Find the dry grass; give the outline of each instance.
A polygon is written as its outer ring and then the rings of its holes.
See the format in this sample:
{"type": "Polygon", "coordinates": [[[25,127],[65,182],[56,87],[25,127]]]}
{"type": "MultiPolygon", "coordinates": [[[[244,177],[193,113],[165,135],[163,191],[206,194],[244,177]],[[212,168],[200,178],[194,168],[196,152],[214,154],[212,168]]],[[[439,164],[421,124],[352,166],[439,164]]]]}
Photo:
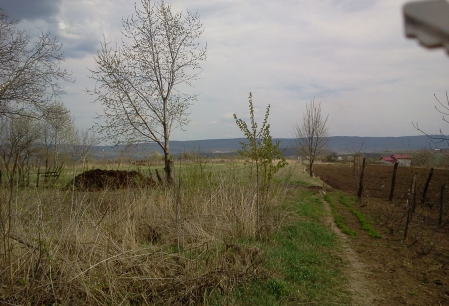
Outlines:
{"type": "MultiPolygon", "coordinates": [[[[25,189],[13,192],[11,206],[7,204],[10,193],[6,190],[0,190],[2,232],[0,250],[0,303],[18,305],[82,304],[97,305],[184,305],[203,304],[208,295],[215,293],[222,294],[231,291],[233,287],[257,275],[262,256],[256,247],[245,247],[232,242],[239,238],[253,237],[260,234],[256,228],[255,189],[228,171],[206,171],[202,168],[185,171],[180,181],[182,185],[169,188],[107,190],[95,192],[80,192],[72,190],[46,189],[25,189]]],[[[274,189],[263,209],[263,230],[268,231],[272,223],[270,212],[280,203],[283,192],[274,189]]]]}

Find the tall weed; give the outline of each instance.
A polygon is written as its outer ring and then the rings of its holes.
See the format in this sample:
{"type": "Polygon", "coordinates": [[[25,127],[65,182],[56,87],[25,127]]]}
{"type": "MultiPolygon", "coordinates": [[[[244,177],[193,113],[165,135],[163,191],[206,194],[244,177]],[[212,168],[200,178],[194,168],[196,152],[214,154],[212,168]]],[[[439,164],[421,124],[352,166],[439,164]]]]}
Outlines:
{"type": "MultiPolygon", "coordinates": [[[[255,191],[247,181],[238,179],[241,175],[237,171],[238,165],[211,165],[204,161],[183,165],[177,171],[176,185],[172,187],[136,188],[90,192],[47,188],[43,189],[31,188],[14,191],[12,205],[9,209],[4,200],[11,196],[8,190],[1,189],[0,194],[2,213],[0,220],[2,227],[2,243],[0,247],[0,281],[5,285],[0,288],[0,302],[13,304],[88,304],[92,305],[117,304],[151,304],[156,305],[201,303],[208,295],[227,292],[240,283],[257,275],[261,256],[257,248],[241,246],[231,243],[234,239],[255,237],[258,231],[255,222],[255,191]],[[8,215],[12,221],[7,223],[8,215]]],[[[284,193],[273,187],[269,200],[264,205],[263,219],[269,229],[271,220],[268,212],[279,204],[284,193]]]]}

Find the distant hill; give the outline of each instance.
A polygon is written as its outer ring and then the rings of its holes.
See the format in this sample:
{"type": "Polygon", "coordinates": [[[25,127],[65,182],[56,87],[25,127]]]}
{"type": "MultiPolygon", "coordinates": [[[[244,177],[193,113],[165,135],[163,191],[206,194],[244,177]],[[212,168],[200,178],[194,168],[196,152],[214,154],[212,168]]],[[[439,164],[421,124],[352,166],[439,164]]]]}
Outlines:
{"type": "Polygon", "coordinates": [[[340,154],[348,154],[352,152],[358,151],[366,153],[393,152],[403,152],[415,150],[423,148],[430,148],[431,140],[425,134],[420,136],[385,137],[357,137],[339,136],[331,137],[329,144],[331,150],[340,154]]]}
{"type": "MultiPolygon", "coordinates": [[[[430,147],[431,142],[427,136],[423,135],[422,136],[380,137],[331,136],[329,140],[329,151],[334,152],[340,155],[348,155],[358,151],[365,153],[374,153],[405,152],[430,147]]],[[[181,141],[171,141],[170,144],[172,154],[176,155],[186,151],[216,156],[222,154],[235,154],[241,147],[241,142],[245,141],[245,138],[238,138],[234,139],[217,139],[203,140],[181,141]]],[[[154,143],[147,143],[129,147],[125,150],[126,146],[122,145],[118,146],[99,146],[94,148],[93,154],[100,158],[113,158],[124,152],[130,157],[137,158],[147,156],[154,150],[162,152],[158,146],[154,143]]],[[[290,156],[295,155],[295,139],[289,138],[278,138],[273,141],[280,141],[280,145],[284,151],[284,156],[290,156]]]]}

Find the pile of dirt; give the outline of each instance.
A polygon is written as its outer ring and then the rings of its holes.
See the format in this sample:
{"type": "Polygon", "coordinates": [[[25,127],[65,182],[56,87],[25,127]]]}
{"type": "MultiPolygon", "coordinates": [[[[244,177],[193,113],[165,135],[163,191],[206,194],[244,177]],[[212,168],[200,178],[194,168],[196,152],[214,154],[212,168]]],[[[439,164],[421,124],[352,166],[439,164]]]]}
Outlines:
{"type": "Polygon", "coordinates": [[[82,173],[76,176],[66,187],[71,189],[73,185],[77,190],[87,191],[109,189],[113,189],[143,187],[154,187],[156,184],[152,178],[147,177],[136,171],[105,170],[99,169],[94,169],[82,173]]]}

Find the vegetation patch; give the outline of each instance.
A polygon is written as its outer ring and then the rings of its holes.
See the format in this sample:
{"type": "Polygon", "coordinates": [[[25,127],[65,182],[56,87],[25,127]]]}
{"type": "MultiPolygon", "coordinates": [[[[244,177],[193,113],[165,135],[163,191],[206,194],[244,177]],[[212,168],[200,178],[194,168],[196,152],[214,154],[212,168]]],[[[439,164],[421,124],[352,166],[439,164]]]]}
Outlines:
{"type": "Polygon", "coordinates": [[[94,170],[85,172],[75,177],[66,190],[52,187],[40,188],[0,189],[0,202],[15,204],[2,206],[4,214],[0,218],[11,230],[1,236],[0,268],[4,271],[0,299],[3,303],[43,305],[60,304],[117,305],[279,305],[313,303],[321,305],[349,304],[350,296],[346,289],[347,284],[341,272],[344,267],[335,251],[337,246],[334,234],[320,223],[325,212],[321,194],[312,189],[300,188],[291,182],[290,178],[307,174],[286,171],[277,174],[276,181],[268,185],[257,215],[256,195],[259,186],[247,178],[254,172],[254,165],[232,160],[226,166],[197,161],[180,165],[174,185],[163,184],[157,188],[128,188],[145,184],[146,178],[135,171],[122,170],[118,171],[94,170]]]}
{"type": "Polygon", "coordinates": [[[344,224],[342,216],[339,214],[331,198],[327,193],[324,197],[325,201],[329,204],[334,220],[335,221],[337,226],[342,230],[342,232],[348,235],[355,236],[357,235],[357,232],[349,228],[344,224]]]}
{"type": "Polygon", "coordinates": [[[319,218],[325,214],[324,206],[318,195],[306,190],[295,190],[296,198],[288,203],[284,208],[289,217],[287,221],[274,233],[266,240],[257,242],[258,246],[264,253],[264,276],[236,288],[223,304],[210,304],[215,305],[233,304],[242,305],[299,305],[303,304],[318,305],[345,305],[351,302],[350,294],[344,289],[347,284],[341,272],[342,267],[340,258],[334,253],[337,243],[335,234],[320,223],[319,218]]]}
{"type": "MultiPolygon", "coordinates": [[[[226,305],[222,302],[237,288],[264,278],[262,266],[264,253],[258,245],[239,242],[260,236],[269,237],[279,220],[278,215],[286,194],[277,188],[268,188],[264,203],[260,207],[263,235],[256,225],[254,196],[257,188],[246,179],[252,170],[241,163],[230,162],[228,166],[207,164],[203,161],[180,166],[175,185],[164,184],[155,188],[129,188],[144,186],[148,180],[135,171],[121,170],[111,171],[101,170],[87,171],[76,177],[65,190],[51,186],[44,188],[0,188],[1,222],[11,230],[0,235],[0,267],[4,286],[0,290],[0,299],[3,303],[31,305],[71,304],[88,305],[204,305],[209,299],[218,301],[218,305],[226,305]]],[[[276,292],[277,285],[273,283],[270,288],[276,292]]]]}
{"type": "Polygon", "coordinates": [[[362,229],[366,231],[369,235],[370,236],[376,238],[382,238],[382,236],[373,228],[371,226],[362,213],[361,213],[352,207],[348,202],[346,198],[342,195],[341,195],[339,199],[339,202],[348,208],[348,210],[352,212],[358,219],[361,225],[362,229]]]}

